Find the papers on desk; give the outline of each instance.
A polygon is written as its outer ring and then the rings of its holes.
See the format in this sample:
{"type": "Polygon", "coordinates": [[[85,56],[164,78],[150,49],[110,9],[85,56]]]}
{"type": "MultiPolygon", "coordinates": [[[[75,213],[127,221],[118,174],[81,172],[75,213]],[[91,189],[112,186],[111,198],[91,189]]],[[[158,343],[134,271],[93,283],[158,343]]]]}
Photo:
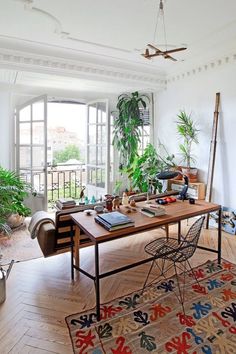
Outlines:
{"type": "Polygon", "coordinates": [[[128,217],[120,212],[115,211],[113,212],[103,214],[99,214],[94,218],[96,222],[105,228],[106,230],[111,231],[112,231],[133,226],[134,226],[134,222],[128,217]]]}
{"type": "Polygon", "coordinates": [[[153,205],[154,206],[149,205],[151,206],[146,206],[142,208],[141,209],[141,213],[147,216],[152,217],[164,215],[166,212],[164,207],[153,205]]]}

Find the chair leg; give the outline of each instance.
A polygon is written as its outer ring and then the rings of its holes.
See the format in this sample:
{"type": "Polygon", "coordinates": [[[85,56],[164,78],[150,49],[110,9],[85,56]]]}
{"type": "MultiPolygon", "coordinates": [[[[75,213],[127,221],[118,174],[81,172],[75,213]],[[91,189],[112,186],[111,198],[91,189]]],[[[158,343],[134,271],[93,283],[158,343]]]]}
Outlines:
{"type": "MultiPolygon", "coordinates": [[[[182,301],[184,305],[185,297],[185,292],[186,276],[187,270],[186,263],[186,259],[184,262],[184,268],[183,277],[183,281],[182,296],[182,301]]],[[[184,312],[185,314],[185,311],[184,312]]]]}
{"type": "MultiPolygon", "coordinates": [[[[181,291],[181,288],[178,275],[177,270],[177,268],[175,262],[174,263],[175,272],[177,283],[179,294],[179,298],[176,293],[176,295],[182,307],[184,313],[185,315],[184,300],[184,296],[181,291]]],[[[185,288],[185,283],[184,286],[185,288]]]]}
{"type": "Polygon", "coordinates": [[[199,287],[201,286],[196,276],[190,263],[189,260],[186,260],[191,272],[193,275],[197,283],[198,283],[199,287]]]}
{"type": "Polygon", "coordinates": [[[150,267],[146,278],[142,289],[141,294],[143,294],[144,288],[145,288],[149,277],[154,265],[155,259],[152,261],[152,263],[150,267]]]}
{"type": "Polygon", "coordinates": [[[161,276],[165,278],[165,277],[164,273],[170,269],[172,267],[170,266],[165,270],[164,271],[165,265],[165,260],[161,259],[162,260],[162,264],[161,267],[158,263],[158,259],[159,260],[157,257],[156,259],[154,259],[151,265],[149,270],[145,281],[143,286],[141,294],[143,293],[144,289],[146,286],[150,275],[155,264],[156,266],[160,272],[160,273],[157,278],[156,278],[151,282],[153,283],[155,281],[161,276]]]}
{"type": "MultiPolygon", "coordinates": [[[[187,259],[184,263],[184,271],[182,268],[178,268],[185,274],[183,274],[184,279],[183,282],[183,288],[181,291],[181,287],[179,278],[177,270],[177,266],[175,262],[174,262],[167,267],[167,269],[165,269],[165,260],[162,259],[162,264],[160,265],[157,263],[158,259],[158,258],[153,260],[144,283],[141,293],[142,295],[147,283],[155,263],[160,272],[159,276],[163,276],[165,280],[169,280],[168,279],[164,274],[174,266],[176,279],[178,289],[177,292],[175,290],[174,292],[178,300],[182,307],[184,315],[185,313],[184,303],[185,295],[185,281],[187,269],[186,263],[186,261],[188,265],[193,274],[194,274],[191,266],[188,260],[187,259]]],[[[197,281],[195,274],[194,276],[195,278],[199,285],[198,279],[197,281]]]]}

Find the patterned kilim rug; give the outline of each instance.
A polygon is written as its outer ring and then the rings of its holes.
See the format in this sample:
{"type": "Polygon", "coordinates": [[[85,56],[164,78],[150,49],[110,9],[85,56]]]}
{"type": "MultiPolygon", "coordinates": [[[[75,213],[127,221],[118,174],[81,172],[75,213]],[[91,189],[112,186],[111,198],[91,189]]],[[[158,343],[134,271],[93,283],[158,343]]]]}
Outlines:
{"type": "Polygon", "coordinates": [[[187,287],[185,303],[185,315],[174,293],[176,286],[176,279],[173,277],[151,285],[142,293],[138,291],[117,299],[101,306],[102,321],[97,322],[94,309],[84,312],[68,316],[66,319],[73,345],[74,353],[88,353],[99,354],[103,353],[120,354],[168,353],[189,354],[203,353],[208,354],[231,354],[236,353],[236,265],[223,260],[221,265],[211,261],[195,268],[194,271],[200,283],[200,287],[191,274],[186,277],[187,287]]]}

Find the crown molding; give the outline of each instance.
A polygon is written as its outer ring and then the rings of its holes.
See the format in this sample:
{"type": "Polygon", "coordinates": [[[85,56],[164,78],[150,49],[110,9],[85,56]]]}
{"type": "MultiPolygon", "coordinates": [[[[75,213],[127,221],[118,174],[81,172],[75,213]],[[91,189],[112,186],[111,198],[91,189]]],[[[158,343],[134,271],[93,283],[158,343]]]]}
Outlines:
{"type": "Polygon", "coordinates": [[[65,59],[56,57],[36,54],[26,52],[3,48],[0,47],[0,66],[9,69],[27,71],[66,76],[77,78],[82,78],[96,80],[106,80],[134,82],[145,85],[145,87],[150,86],[151,89],[156,90],[164,88],[165,82],[165,77],[157,73],[150,73],[142,72],[139,67],[137,71],[132,68],[120,68],[110,65],[104,65],[80,61],[80,60],[65,59]]]}
{"type": "Polygon", "coordinates": [[[171,83],[175,82],[194,76],[204,73],[204,72],[212,70],[230,64],[236,63],[236,54],[232,54],[225,55],[220,58],[221,59],[216,59],[212,60],[207,63],[196,66],[190,69],[186,69],[186,70],[181,72],[181,73],[167,76],[165,83],[167,85],[171,83]]]}

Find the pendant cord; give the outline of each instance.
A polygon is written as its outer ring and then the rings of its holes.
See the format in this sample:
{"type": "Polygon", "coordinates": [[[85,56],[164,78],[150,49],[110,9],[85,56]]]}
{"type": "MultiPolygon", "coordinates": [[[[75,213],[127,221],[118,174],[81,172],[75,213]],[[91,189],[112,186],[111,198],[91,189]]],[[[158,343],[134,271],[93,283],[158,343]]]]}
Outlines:
{"type": "MultiPolygon", "coordinates": [[[[162,20],[163,30],[164,40],[165,50],[167,50],[167,42],[166,29],[164,15],[164,9],[163,2],[164,1],[160,0],[160,2],[157,14],[157,18],[155,26],[154,34],[153,39],[153,43],[157,45],[157,37],[158,23],[161,16],[162,16],[162,20]]],[[[159,44],[160,46],[160,43],[159,44]]]]}
{"type": "Polygon", "coordinates": [[[167,52],[167,42],[166,29],[164,15],[164,10],[163,13],[163,24],[164,38],[165,49],[167,52]]]}
{"type": "Polygon", "coordinates": [[[157,44],[155,41],[157,37],[157,35],[158,21],[160,16],[161,10],[159,6],[157,14],[157,18],[155,26],[154,34],[153,39],[153,43],[157,44]]]}

